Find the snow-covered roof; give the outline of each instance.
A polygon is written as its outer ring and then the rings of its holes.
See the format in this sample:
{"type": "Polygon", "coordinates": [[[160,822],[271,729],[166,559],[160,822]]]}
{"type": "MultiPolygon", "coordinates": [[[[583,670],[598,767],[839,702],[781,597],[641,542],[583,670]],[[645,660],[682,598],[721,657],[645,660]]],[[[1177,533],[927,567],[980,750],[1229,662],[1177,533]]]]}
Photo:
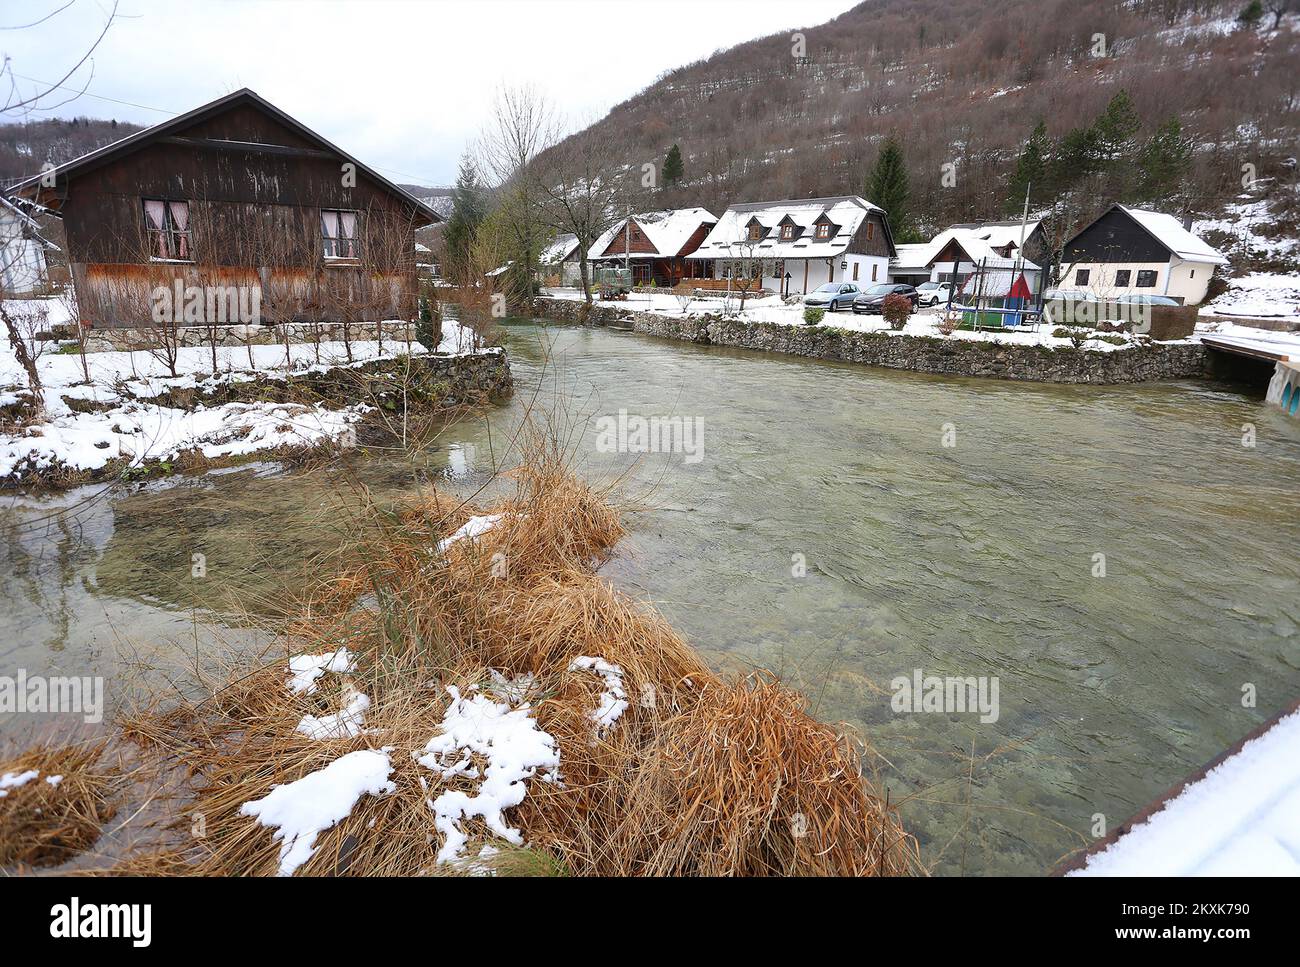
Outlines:
{"type": "Polygon", "coordinates": [[[563,261],[577,248],[577,236],[572,233],[558,235],[555,240],[543,250],[538,261],[543,264],[553,264],[563,261]]]}
{"type": "Polygon", "coordinates": [[[864,220],[870,212],[884,213],[882,209],[857,195],[740,204],[729,207],[702,244],[689,258],[708,259],[735,257],[739,252],[735,244],[748,242],[750,222],[757,221],[766,230],[763,238],[753,243],[752,252],[746,247],[745,255],[760,258],[834,258],[844,253],[864,220]],[[824,217],[836,228],[830,239],[815,239],[814,225],[824,217]],[[781,241],[779,226],[788,219],[795,226],[794,239],[781,241]]]}
{"type": "Polygon", "coordinates": [[[896,257],[890,261],[896,268],[903,269],[914,268],[919,270],[928,268],[926,254],[930,248],[930,243],[907,243],[896,245],[896,257]]]}
{"type": "Polygon", "coordinates": [[[990,242],[967,230],[957,229],[949,229],[939,235],[930,243],[922,265],[931,265],[947,245],[955,240],[967,254],[970,262],[978,266],[982,264],[987,268],[1009,268],[1018,265],[1027,270],[1037,270],[1041,267],[1027,259],[1001,256],[990,242]]]}
{"type": "MultiPolygon", "coordinates": [[[[1004,257],[994,250],[1004,248],[1009,244],[1019,248],[1021,240],[1021,226],[1018,222],[972,223],[953,225],[936,236],[927,245],[921,261],[913,264],[930,265],[949,242],[956,238],[975,264],[985,259],[988,266],[1009,267],[1016,260],[1004,257]]],[[[1039,221],[1026,221],[1023,230],[1023,237],[1027,240],[1037,228],[1039,221]]],[[[1020,261],[1025,268],[1034,269],[1040,268],[1031,262],[1020,261]]]]}
{"type": "MultiPolygon", "coordinates": [[[[634,214],[631,218],[643,231],[659,255],[666,257],[678,255],[701,224],[718,222],[717,217],[704,208],[688,208],[684,209],[671,209],[634,214]]],[[[597,239],[590,249],[590,258],[597,259],[624,229],[625,221],[621,220],[597,239]]],[[[605,256],[611,258],[622,256],[605,256]]]]}
{"type": "Polygon", "coordinates": [[[1215,264],[1227,264],[1228,260],[1208,244],[1185,228],[1179,219],[1172,215],[1117,205],[1163,245],[1180,258],[1186,261],[1205,262],[1215,264]]]}

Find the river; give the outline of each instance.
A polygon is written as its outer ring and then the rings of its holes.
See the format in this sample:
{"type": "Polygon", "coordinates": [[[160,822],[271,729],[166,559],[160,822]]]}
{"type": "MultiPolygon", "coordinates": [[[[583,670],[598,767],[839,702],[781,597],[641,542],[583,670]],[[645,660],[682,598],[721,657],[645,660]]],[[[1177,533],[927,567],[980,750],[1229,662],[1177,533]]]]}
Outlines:
{"type": "MultiPolygon", "coordinates": [[[[665,341],[631,333],[518,323],[505,327],[517,385],[511,404],[452,426],[420,468],[388,458],[353,459],[351,471],[304,474],[268,464],[109,492],[93,487],[47,500],[0,498],[0,662],[33,674],[106,675],[119,705],[136,689],[166,687],[190,667],[260,639],[244,611],[273,615],[284,589],[347,534],[339,506],[359,478],[383,499],[431,478],[467,489],[483,481],[525,407],[533,406],[573,429],[578,470],[599,481],[623,474],[629,535],[602,573],[657,608],[721,671],[771,670],[804,691],[816,716],[855,729],[876,750],[875,773],[922,844],[922,859],[938,874],[1041,874],[1102,824],[1112,827],[1300,695],[1300,437],[1292,420],[1232,386],[1193,382],[1098,388],[937,377],[665,341]],[[699,420],[698,453],[603,453],[598,418],[619,413],[699,420]],[[997,686],[996,717],[974,711],[897,712],[893,680],[922,675],[972,677],[997,686]]],[[[0,739],[14,745],[40,732],[32,716],[0,715],[0,739]]]]}

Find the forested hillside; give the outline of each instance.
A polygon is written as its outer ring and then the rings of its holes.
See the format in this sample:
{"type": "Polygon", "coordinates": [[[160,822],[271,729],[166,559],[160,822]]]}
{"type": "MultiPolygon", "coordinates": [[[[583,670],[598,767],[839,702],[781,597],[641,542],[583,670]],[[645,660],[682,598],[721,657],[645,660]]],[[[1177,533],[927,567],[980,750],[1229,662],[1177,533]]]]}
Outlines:
{"type": "Polygon", "coordinates": [[[67,119],[46,119],[15,123],[0,124],[0,184],[8,185],[39,172],[44,163],[61,164],[142,129],[140,125],[112,120],[79,117],[67,119]]]}
{"type": "Polygon", "coordinates": [[[664,206],[701,205],[718,213],[733,201],[864,192],[869,173],[887,139],[897,140],[910,182],[909,211],[895,213],[905,234],[929,233],[950,223],[1018,213],[1026,182],[1033,181],[1033,209],[1043,211],[1065,196],[1076,219],[1116,199],[1150,202],[1181,212],[1212,212],[1243,189],[1243,171],[1265,185],[1294,180],[1300,101],[1300,40],[1295,3],[1200,0],[992,0],[967,5],[940,0],[868,0],[834,20],[794,35],[788,32],[744,44],[672,71],[576,137],[611,141],[634,171],[653,161],[665,175],[658,190],[664,206]],[[681,175],[662,165],[674,144],[681,148],[681,175]]]}

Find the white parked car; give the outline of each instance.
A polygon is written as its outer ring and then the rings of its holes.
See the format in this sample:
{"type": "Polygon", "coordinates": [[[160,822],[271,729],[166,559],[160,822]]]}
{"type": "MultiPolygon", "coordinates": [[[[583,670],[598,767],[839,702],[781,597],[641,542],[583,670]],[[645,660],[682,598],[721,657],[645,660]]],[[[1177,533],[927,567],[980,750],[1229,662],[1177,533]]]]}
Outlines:
{"type": "Polygon", "coordinates": [[[947,302],[952,286],[950,282],[940,282],[928,281],[917,287],[918,299],[918,306],[931,306],[947,302]]]}

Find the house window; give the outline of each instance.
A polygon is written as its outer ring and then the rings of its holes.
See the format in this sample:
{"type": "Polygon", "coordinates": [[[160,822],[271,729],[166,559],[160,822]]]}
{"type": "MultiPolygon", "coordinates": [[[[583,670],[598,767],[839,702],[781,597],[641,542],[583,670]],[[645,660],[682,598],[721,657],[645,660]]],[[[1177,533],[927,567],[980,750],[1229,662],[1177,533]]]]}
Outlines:
{"type": "Polygon", "coordinates": [[[858,281],[859,277],[859,263],[854,262],[852,268],[852,281],[858,281]]]}
{"type": "Polygon", "coordinates": [[[172,201],[156,199],[143,199],[143,206],[150,258],[170,260],[191,260],[191,236],[189,228],[188,203],[184,201],[172,201]]]}
{"type": "Polygon", "coordinates": [[[1141,270],[1137,271],[1136,287],[1155,287],[1158,273],[1155,270],[1141,270]]]}
{"type": "Polygon", "coordinates": [[[762,227],[759,223],[755,222],[749,226],[749,239],[753,241],[761,240],[762,236],[762,227]]]}
{"type": "Polygon", "coordinates": [[[1124,288],[1130,286],[1131,270],[1119,270],[1116,272],[1115,283],[1116,287],[1124,288]]]}
{"type": "Polygon", "coordinates": [[[1080,286],[1089,284],[1090,274],[1090,270],[1084,269],[1076,270],[1075,277],[1075,284],[1080,286]]]}
{"type": "Polygon", "coordinates": [[[866,228],[866,237],[868,241],[874,240],[875,228],[874,222],[868,221],[866,228]]]}
{"type": "Polygon", "coordinates": [[[357,242],[357,212],[345,210],[321,210],[323,254],[326,259],[354,259],[359,257],[359,246],[357,242]]]}
{"type": "Polygon", "coordinates": [[[877,280],[878,264],[874,263],[872,265],[872,272],[871,281],[876,282],[877,280]]]}
{"type": "Polygon", "coordinates": [[[774,267],[773,276],[779,280],[783,278],[785,273],[785,269],[784,260],[776,260],[774,263],[774,267]]]}
{"type": "Polygon", "coordinates": [[[793,225],[786,224],[781,226],[780,236],[781,240],[793,240],[793,225]]]}
{"type": "Polygon", "coordinates": [[[818,239],[826,239],[830,238],[830,231],[831,227],[829,223],[822,222],[817,225],[815,231],[815,237],[818,239]]]}

